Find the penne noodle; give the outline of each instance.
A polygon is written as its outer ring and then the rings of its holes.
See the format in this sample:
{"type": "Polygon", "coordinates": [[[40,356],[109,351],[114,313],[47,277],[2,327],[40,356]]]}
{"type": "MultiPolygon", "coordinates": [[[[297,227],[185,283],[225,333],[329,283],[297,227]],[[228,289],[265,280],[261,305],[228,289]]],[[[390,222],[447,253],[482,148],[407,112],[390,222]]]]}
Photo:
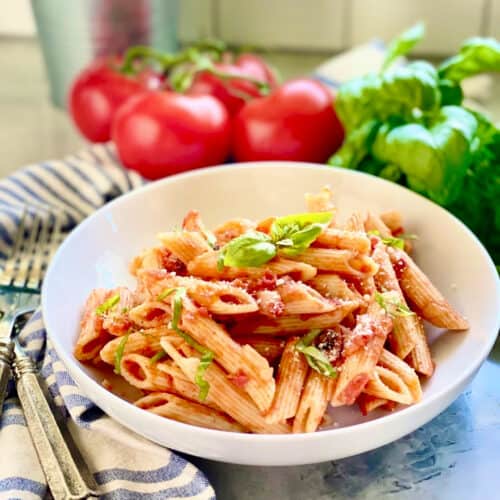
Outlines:
{"type": "Polygon", "coordinates": [[[292,430],[293,433],[304,433],[315,432],[320,425],[323,419],[336,381],[332,378],[326,377],[314,370],[310,370],[304,387],[296,415],[294,419],[292,430]]]}
{"type": "Polygon", "coordinates": [[[292,316],[282,316],[273,320],[264,317],[258,318],[252,318],[244,322],[236,323],[231,329],[231,333],[236,335],[253,333],[256,334],[281,335],[290,335],[299,332],[304,332],[316,328],[329,328],[338,324],[351,312],[358,307],[359,301],[343,301],[339,300],[336,309],[332,312],[314,315],[292,316]]]}
{"type": "Polygon", "coordinates": [[[379,408],[385,408],[389,400],[382,398],[363,393],[358,397],[357,402],[360,410],[364,416],[368,415],[371,412],[379,408]]]}
{"type": "Polygon", "coordinates": [[[389,248],[388,251],[392,262],[397,272],[401,288],[410,301],[417,307],[419,314],[433,325],[451,330],[465,330],[469,328],[468,322],[450,305],[425,274],[405,252],[396,248],[389,248]]]}
{"type": "Polygon", "coordinates": [[[345,227],[346,231],[359,232],[364,232],[365,228],[364,227],[364,219],[363,215],[359,212],[353,212],[346,222],[345,227]]]}
{"type": "Polygon", "coordinates": [[[168,273],[161,275],[155,272],[146,272],[139,272],[138,276],[149,290],[154,297],[160,297],[163,302],[170,302],[171,298],[169,294],[162,297],[163,292],[179,287],[185,288],[189,296],[201,306],[205,307],[210,313],[228,315],[249,313],[258,311],[259,308],[256,301],[250,294],[240,287],[233,286],[226,282],[209,282],[198,278],[178,276],[176,273],[168,273]]]}
{"type": "Polygon", "coordinates": [[[419,373],[427,377],[432,376],[435,366],[431,356],[430,348],[427,339],[421,320],[415,314],[417,337],[415,346],[406,359],[410,365],[419,373]]]}
{"type": "Polygon", "coordinates": [[[103,317],[97,314],[96,309],[113,295],[113,291],[107,291],[103,289],[95,289],[90,294],[85,304],[81,322],[80,323],[80,332],[75,345],[74,354],[77,359],[81,361],[87,361],[92,360],[97,357],[99,352],[106,343],[110,339],[110,335],[103,329],[103,317]]]}
{"type": "Polygon", "coordinates": [[[191,261],[198,256],[208,251],[212,250],[210,246],[202,234],[190,231],[173,231],[169,232],[160,233],[158,237],[164,247],[171,252],[174,256],[187,265],[191,261]]]}
{"type": "Polygon", "coordinates": [[[401,212],[394,210],[390,210],[382,213],[379,216],[381,220],[387,227],[391,232],[393,234],[401,232],[403,225],[403,218],[401,212]]]}
{"type": "Polygon", "coordinates": [[[371,231],[376,231],[379,233],[380,237],[387,238],[391,237],[392,235],[391,231],[379,216],[372,213],[368,213],[367,217],[364,223],[365,230],[368,232],[371,231]]]}
{"type": "Polygon", "coordinates": [[[305,357],[296,350],[295,347],[299,337],[293,337],[288,339],[279,365],[277,376],[277,382],[275,396],[270,410],[266,417],[266,421],[273,423],[284,421],[295,416],[297,411],[307,373],[309,368],[305,357]]]}
{"type": "Polygon", "coordinates": [[[241,346],[234,341],[228,334],[225,329],[211,318],[197,314],[197,308],[189,298],[184,298],[182,311],[181,328],[189,334],[198,342],[212,351],[218,361],[228,373],[234,375],[245,374],[249,379],[244,388],[262,412],[268,410],[274,397],[275,385],[272,370],[267,361],[249,345],[241,346]]]}
{"type": "Polygon", "coordinates": [[[303,283],[291,280],[287,280],[283,284],[278,286],[277,289],[283,303],[284,309],[284,314],[290,315],[309,314],[316,314],[327,313],[335,310],[337,306],[335,302],[327,299],[321,295],[318,291],[303,283]]]}
{"type": "MultiPolygon", "coordinates": [[[[122,355],[134,353],[138,353],[147,357],[152,356],[161,350],[160,343],[160,337],[165,336],[171,339],[173,343],[179,342],[180,338],[175,332],[166,328],[159,328],[157,329],[151,329],[138,332],[130,333],[123,345],[123,350],[122,355]]],[[[105,344],[98,354],[105,363],[114,365],[117,352],[124,337],[117,337],[105,344]]]]}
{"type": "Polygon", "coordinates": [[[188,272],[192,275],[206,279],[216,279],[231,280],[244,277],[259,278],[270,272],[280,276],[288,274],[297,279],[304,281],[311,279],[316,275],[316,268],[303,262],[299,262],[281,258],[277,258],[261,267],[246,267],[242,268],[230,267],[225,266],[222,270],[219,270],[218,265],[219,252],[213,251],[201,255],[192,260],[188,265],[188,272]]]}
{"type": "Polygon", "coordinates": [[[307,209],[308,212],[328,212],[335,211],[335,207],[332,201],[333,197],[333,194],[329,186],[325,186],[317,193],[307,193],[304,195],[307,209]]]}
{"type": "Polygon", "coordinates": [[[377,272],[378,267],[375,263],[369,256],[357,254],[348,250],[329,249],[317,248],[308,248],[299,255],[293,258],[306,263],[322,271],[329,271],[355,277],[373,276],[377,272]]]}
{"type": "MultiPolygon", "coordinates": [[[[403,360],[414,348],[417,342],[419,334],[419,321],[417,315],[396,315],[393,319],[393,330],[388,340],[394,353],[403,360]]],[[[402,292],[385,245],[381,242],[376,244],[372,256],[373,260],[378,264],[379,270],[374,277],[375,284],[378,290],[382,292],[391,292],[395,297],[395,301],[402,304],[404,306],[408,306],[402,292]]]]}
{"type": "Polygon", "coordinates": [[[222,246],[224,245],[233,239],[251,230],[256,229],[256,223],[250,220],[242,218],[238,218],[234,219],[231,219],[216,227],[213,232],[216,238],[218,246],[222,246]]]}
{"type": "Polygon", "coordinates": [[[413,398],[412,402],[415,403],[421,400],[422,392],[420,381],[414,369],[394,354],[386,349],[384,349],[380,357],[378,364],[381,366],[386,368],[399,375],[408,388],[413,398]]]}
{"type": "MultiPolygon", "coordinates": [[[[259,410],[247,395],[238,387],[228,380],[227,376],[216,363],[211,363],[205,372],[204,377],[210,386],[209,392],[213,401],[215,401],[220,408],[243,426],[253,432],[259,433],[280,434],[291,432],[289,426],[283,423],[279,423],[271,424],[266,421],[259,410]]],[[[162,340],[161,344],[164,349],[172,358],[190,380],[194,382],[196,370],[199,363],[199,359],[195,357],[185,357],[170,343],[166,340],[162,340]]]]}
{"type": "Polygon", "coordinates": [[[381,366],[376,366],[372,374],[372,377],[365,386],[363,391],[367,394],[380,398],[389,400],[406,405],[411,404],[413,400],[412,394],[407,386],[398,374],[388,369],[381,366]]]}
{"type": "Polygon", "coordinates": [[[151,364],[150,358],[139,354],[132,353],[122,356],[120,364],[120,375],[131,385],[140,389],[150,391],[165,391],[171,389],[171,380],[169,376],[157,368],[159,363],[155,365],[151,364]]]}
{"type": "Polygon", "coordinates": [[[154,301],[147,301],[133,308],[128,312],[128,316],[134,324],[142,328],[160,328],[167,325],[171,317],[171,313],[172,313],[170,305],[161,301],[156,300],[154,301]]]}
{"type": "Polygon", "coordinates": [[[334,249],[344,249],[365,254],[369,253],[371,249],[370,240],[362,227],[361,231],[350,231],[334,228],[326,228],[317,238],[314,244],[316,246],[322,246],[334,249]]]}
{"type": "Polygon", "coordinates": [[[168,418],[192,425],[208,428],[232,432],[246,432],[245,428],[221,412],[195,402],[189,401],[176,395],[166,392],[155,392],[141,398],[135,402],[135,405],[152,413],[168,418]]]}
{"type": "Polygon", "coordinates": [[[318,275],[307,283],[309,284],[327,298],[334,298],[353,301],[360,300],[359,294],[352,290],[344,280],[337,274],[326,273],[318,275]]]}
{"type": "MultiPolygon", "coordinates": [[[[381,355],[386,338],[392,326],[391,320],[376,303],[372,303],[365,314],[359,315],[357,325],[353,331],[353,337],[366,335],[368,338],[366,344],[347,356],[339,369],[339,374],[331,402],[333,406],[349,405],[353,404],[368,382],[372,377],[374,369],[381,355]]],[[[344,351],[346,345],[344,341],[344,351]]]]}
{"type": "Polygon", "coordinates": [[[252,347],[271,364],[275,362],[282,355],[286,342],[286,340],[275,337],[262,335],[241,335],[232,338],[241,345],[249,344],[252,347]]]}

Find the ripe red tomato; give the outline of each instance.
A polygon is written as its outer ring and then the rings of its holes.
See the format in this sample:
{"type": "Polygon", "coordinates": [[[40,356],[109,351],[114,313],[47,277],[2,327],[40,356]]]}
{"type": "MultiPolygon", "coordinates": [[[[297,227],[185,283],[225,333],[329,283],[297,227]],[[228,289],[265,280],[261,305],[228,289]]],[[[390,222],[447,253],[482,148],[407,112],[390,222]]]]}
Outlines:
{"type": "Polygon", "coordinates": [[[344,138],[343,128],[334,111],[332,93],[318,81],[306,79],[288,81],[268,96],[252,100],[245,105],[234,119],[233,142],[233,150],[236,161],[284,160],[305,161],[324,163],[340,146],[344,138]]]}
{"type": "MultiPolygon", "coordinates": [[[[230,116],[234,116],[243,106],[247,99],[261,96],[261,92],[254,83],[240,79],[223,79],[206,71],[202,71],[196,76],[193,83],[187,92],[190,95],[212,95],[221,101],[229,112],[230,116]]],[[[222,72],[233,75],[251,77],[268,84],[272,89],[276,84],[275,78],[272,71],[260,57],[252,54],[241,54],[232,65],[226,62],[214,64],[216,69],[222,72]]]]}
{"type": "Polygon", "coordinates": [[[156,179],[172,174],[195,168],[222,163],[227,158],[230,147],[230,119],[224,106],[212,96],[190,96],[166,91],[164,92],[147,92],[130,98],[118,111],[113,122],[112,137],[116,145],[119,156],[124,165],[137,171],[148,179],[156,179]]]}
{"type": "Polygon", "coordinates": [[[135,76],[127,76],[117,71],[121,61],[118,57],[97,60],[87,67],[77,76],[72,85],[69,95],[69,109],[74,122],[81,133],[89,140],[93,142],[105,142],[110,140],[112,120],[118,108],[131,96],[142,92],[146,89],[152,89],[159,88],[162,82],[160,76],[148,70],[140,73],[135,76]]]}

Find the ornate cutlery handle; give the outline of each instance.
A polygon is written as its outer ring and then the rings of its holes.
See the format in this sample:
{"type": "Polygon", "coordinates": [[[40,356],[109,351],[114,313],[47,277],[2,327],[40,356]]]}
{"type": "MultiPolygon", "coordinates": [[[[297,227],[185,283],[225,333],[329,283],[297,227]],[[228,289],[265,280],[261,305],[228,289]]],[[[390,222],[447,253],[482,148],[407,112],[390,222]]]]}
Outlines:
{"type": "Polygon", "coordinates": [[[97,493],[87,485],[93,479],[85,463],[80,457],[73,457],[53,414],[37,377],[35,365],[28,356],[18,354],[16,349],[16,355],[13,365],[17,391],[24,413],[30,434],[39,458],[40,463],[44,472],[51,492],[55,500],[64,499],[83,499],[91,497],[97,497],[97,493]],[[87,483],[84,478],[84,474],[87,478],[87,483]]]}
{"type": "Polygon", "coordinates": [[[0,414],[1,416],[4,400],[6,395],[7,387],[8,382],[10,377],[10,365],[12,361],[13,355],[13,343],[10,339],[4,338],[0,338],[0,414]]]}

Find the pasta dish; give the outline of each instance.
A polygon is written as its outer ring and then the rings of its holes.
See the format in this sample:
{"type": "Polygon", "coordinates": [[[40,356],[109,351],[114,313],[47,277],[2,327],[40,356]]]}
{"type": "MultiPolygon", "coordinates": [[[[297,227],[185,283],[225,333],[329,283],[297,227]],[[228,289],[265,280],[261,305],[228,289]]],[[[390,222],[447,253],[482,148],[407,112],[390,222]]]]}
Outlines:
{"type": "Polygon", "coordinates": [[[255,221],[242,218],[228,220],[211,231],[205,227],[197,210],[188,211],[180,229],[160,233],[158,246],[145,250],[131,261],[130,270],[137,282],[136,288],[94,289],[88,297],[83,312],[74,356],[82,362],[106,364],[142,394],[133,404],[157,415],[194,425],[226,431],[276,434],[313,432],[335,419],[335,407],[357,404],[364,415],[378,408],[391,411],[398,405],[416,404],[422,397],[421,381],[433,375],[434,365],[422,320],[447,330],[467,330],[468,323],[445,299],[411,257],[414,236],[404,233],[401,213],[392,210],[380,214],[354,212],[343,224],[338,220],[330,189],[325,187],[317,194],[305,194],[307,212],[255,221]]]}

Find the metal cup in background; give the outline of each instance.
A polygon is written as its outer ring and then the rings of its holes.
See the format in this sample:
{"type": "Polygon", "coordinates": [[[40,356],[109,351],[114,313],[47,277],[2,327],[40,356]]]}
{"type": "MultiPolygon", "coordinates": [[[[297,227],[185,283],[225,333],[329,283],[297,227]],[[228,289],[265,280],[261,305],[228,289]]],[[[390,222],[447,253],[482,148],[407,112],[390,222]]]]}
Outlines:
{"type": "Polygon", "coordinates": [[[68,89],[75,75],[87,64],[98,57],[123,53],[131,45],[143,44],[168,51],[175,51],[177,47],[177,25],[179,4],[178,0],[70,0],[31,0],[39,38],[47,71],[50,87],[51,101],[58,107],[66,107],[68,89]]]}

